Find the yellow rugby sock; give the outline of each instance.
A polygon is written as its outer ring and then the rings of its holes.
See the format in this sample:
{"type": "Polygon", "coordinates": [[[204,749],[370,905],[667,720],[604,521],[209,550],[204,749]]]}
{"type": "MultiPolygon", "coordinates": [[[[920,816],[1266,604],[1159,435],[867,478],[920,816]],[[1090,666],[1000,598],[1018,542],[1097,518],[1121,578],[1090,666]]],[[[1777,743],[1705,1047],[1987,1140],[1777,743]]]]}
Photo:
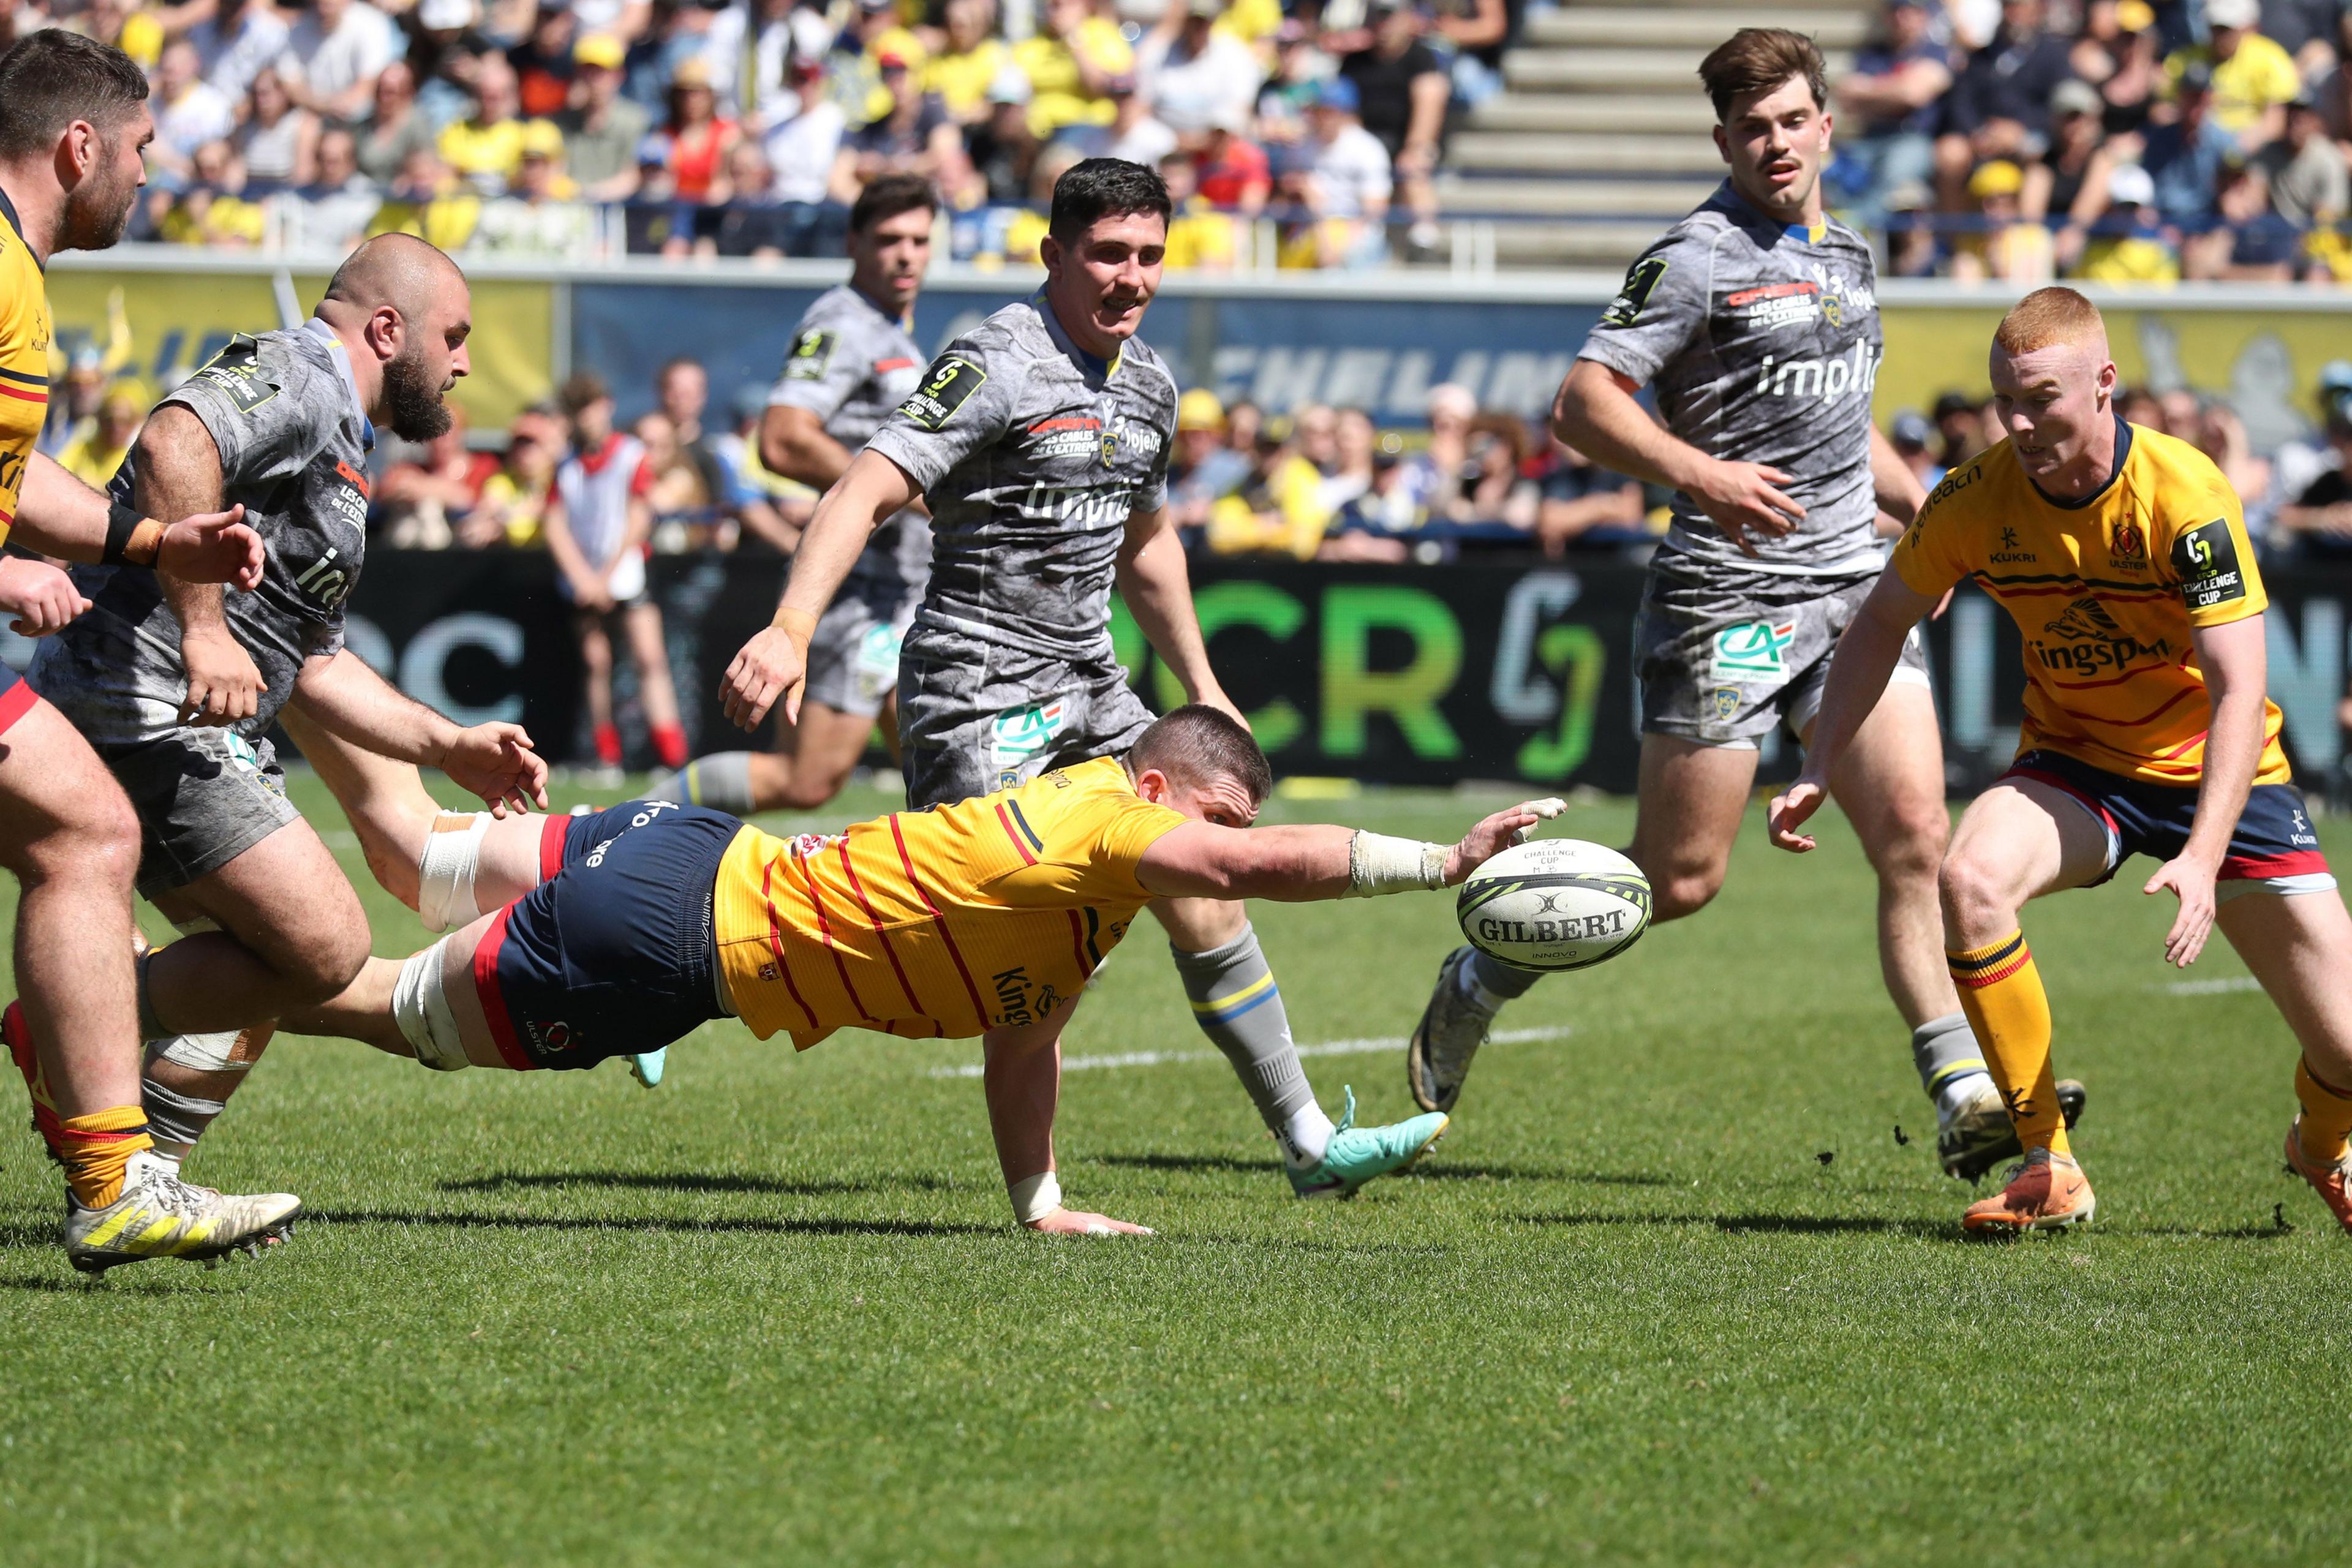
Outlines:
{"type": "Polygon", "coordinates": [[[2352,1135],[2352,1090],[2339,1089],[2315,1079],[2305,1058],[2299,1060],[2294,1079],[2296,1094],[2304,1110],[2297,1139],[2305,1156],[2322,1163],[2334,1163],[2343,1159],[2347,1151],[2347,1137],[2352,1135]]]}
{"type": "Polygon", "coordinates": [[[87,1208],[103,1208],[121,1195],[127,1161],[135,1153],[152,1147],[142,1106],[133,1103],[61,1121],[56,1147],[75,1200],[87,1208]]]}
{"type": "Polygon", "coordinates": [[[2051,1059],[2052,1021],[2045,990],[2021,930],[1981,948],[1948,953],[1948,963],[1964,1010],[2010,1112],[2020,1140],[2027,1149],[2044,1148],[2062,1155],[2071,1152],[2058,1100],[2051,1059]]]}

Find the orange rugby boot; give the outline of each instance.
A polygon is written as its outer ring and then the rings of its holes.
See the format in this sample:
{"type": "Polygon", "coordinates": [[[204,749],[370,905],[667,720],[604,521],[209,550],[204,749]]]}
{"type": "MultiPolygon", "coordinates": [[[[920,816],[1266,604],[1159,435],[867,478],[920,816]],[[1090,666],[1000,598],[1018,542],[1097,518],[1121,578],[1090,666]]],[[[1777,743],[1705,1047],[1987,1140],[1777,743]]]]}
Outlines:
{"type": "Polygon", "coordinates": [[[2017,1165],[2011,1167],[2003,1193],[1972,1205],[1963,1215],[1962,1225],[1971,1234],[2020,1234],[2032,1230],[2065,1228],[2092,1221],[2096,1208],[2094,1194],[2077,1162],[2070,1156],[2053,1154],[2046,1149],[2034,1149],[2017,1165]]]}
{"type": "Polygon", "coordinates": [[[2347,1232],[2352,1232],[2352,1152],[2332,1164],[2323,1164],[2304,1153],[2299,1135],[2302,1118],[2298,1115],[2285,1138],[2285,1159],[2290,1168],[2304,1178],[2319,1195],[2338,1222],[2347,1232]]]}

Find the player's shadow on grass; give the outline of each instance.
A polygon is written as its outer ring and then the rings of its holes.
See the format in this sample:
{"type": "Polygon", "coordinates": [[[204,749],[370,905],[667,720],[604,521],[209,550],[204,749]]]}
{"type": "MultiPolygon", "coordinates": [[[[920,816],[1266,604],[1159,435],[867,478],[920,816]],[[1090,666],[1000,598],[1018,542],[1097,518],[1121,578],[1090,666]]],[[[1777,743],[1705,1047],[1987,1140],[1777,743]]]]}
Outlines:
{"type": "Polygon", "coordinates": [[[663,1232],[677,1234],[754,1234],[785,1236],[883,1236],[914,1237],[1005,1235],[1005,1227],[957,1222],[838,1218],[741,1217],[699,1219],[679,1216],[541,1216],[510,1214],[331,1209],[313,1212],[305,1217],[329,1225],[353,1224],[529,1230],[663,1232]]]}
{"type": "MultiPolygon", "coordinates": [[[[1458,1163],[1423,1160],[1402,1173],[1406,1178],[1438,1181],[1524,1181],[1609,1185],[1664,1186],[1675,1184],[1671,1177],[1629,1173],[1579,1172],[1562,1169],[1498,1163],[1458,1163]]],[[[1071,1163],[1152,1171],[1213,1173],[1237,1173],[1261,1174],[1279,1169],[1277,1159],[1236,1156],[1145,1153],[1141,1154],[1105,1154],[1077,1157],[1071,1163]]]]}
{"type": "Polygon", "coordinates": [[[497,1173],[475,1178],[446,1180],[437,1184],[442,1191],[478,1193],[523,1189],[589,1186],[637,1190],[797,1196],[834,1196],[904,1189],[931,1192],[950,1190],[952,1184],[937,1175],[896,1175],[875,1181],[792,1181],[767,1177],[687,1173],[637,1173],[605,1171],[497,1173]]]}

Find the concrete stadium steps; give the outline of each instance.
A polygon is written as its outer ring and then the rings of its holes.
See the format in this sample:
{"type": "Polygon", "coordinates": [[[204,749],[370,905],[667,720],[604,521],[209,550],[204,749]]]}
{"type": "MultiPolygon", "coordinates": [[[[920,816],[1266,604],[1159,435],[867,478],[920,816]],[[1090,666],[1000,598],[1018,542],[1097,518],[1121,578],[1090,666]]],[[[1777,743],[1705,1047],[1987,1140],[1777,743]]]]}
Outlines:
{"type": "Polygon", "coordinates": [[[1574,5],[1529,16],[1522,31],[1521,44],[1530,47],[1580,47],[1622,46],[1687,47],[1703,54],[1742,26],[1762,25],[1788,27],[1813,37],[1825,49],[1852,49],[1865,40],[1872,22],[1865,9],[1786,10],[1769,6],[1729,8],[1715,4],[1679,8],[1668,6],[1574,5]]]}
{"type": "Polygon", "coordinates": [[[1742,26],[1788,26],[1820,39],[1833,75],[1844,69],[1872,27],[1875,0],[1824,0],[1793,10],[1745,0],[1655,0],[1644,5],[1570,2],[1528,19],[1518,45],[1504,58],[1505,91],[1473,112],[1450,138],[1440,203],[1450,212],[1515,215],[1545,221],[1506,222],[1497,226],[1496,254],[1505,265],[1615,265],[1631,258],[1654,233],[1630,236],[1627,218],[1678,216],[1712,192],[1722,167],[1708,133],[1714,118],[1695,75],[1704,53],[1742,26]]]}

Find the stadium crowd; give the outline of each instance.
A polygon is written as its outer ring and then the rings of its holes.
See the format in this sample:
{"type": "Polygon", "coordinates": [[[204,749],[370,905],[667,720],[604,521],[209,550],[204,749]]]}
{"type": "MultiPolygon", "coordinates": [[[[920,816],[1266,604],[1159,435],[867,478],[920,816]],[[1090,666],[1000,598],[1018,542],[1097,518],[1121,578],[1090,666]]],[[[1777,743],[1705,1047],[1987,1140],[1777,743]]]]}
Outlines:
{"type": "Polygon", "coordinates": [[[1168,260],[1175,268],[1368,266],[1439,244],[1432,174],[1449,107],[1493,92],[1509,23],[1504,0],[1450,0],[1433,10],[1379,0],[1283,8],[1274,0],[1166,0],[1158,8],[1092,0],[30,0],[0,19],[0,49],[27,29],[62,26],[120,46],[152,74],[157,122],[152,189],[129,237],[223,247],[289,247],[340,252],[376,232],[414,232],[453,252],[578,259],[627,253],[770,258],[837,256],[848,208],[864,183],[889,171],[921,174],[948,197],[954,258],[984,265],[1034,263],[1053,179],[1079,158],[1109,153],[1160,167],[1179,196],[1168,260]]]}
{"type": "Polygon", "coordinates": [[[1891,271],[2038,284],[2058,276],[2114,284],[2221,279],[2270,281],[2352,279],[2352,243],[2339,226],[2347,211],[2347,152],[2352,153],[2352,12],[2338,0],[1887,0],[1874,40],[1833,83],[1838,158],[1830,174],[1835,210],[1858,226],[1889,230],[1891,271]]]}

